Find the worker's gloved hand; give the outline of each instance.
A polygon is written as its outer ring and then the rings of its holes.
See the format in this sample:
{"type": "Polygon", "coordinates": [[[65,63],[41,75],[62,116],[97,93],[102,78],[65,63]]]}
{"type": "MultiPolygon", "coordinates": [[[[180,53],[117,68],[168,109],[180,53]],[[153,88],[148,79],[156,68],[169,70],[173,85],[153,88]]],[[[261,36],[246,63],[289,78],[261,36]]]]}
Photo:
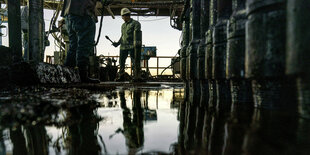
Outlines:
{"type": "Polygon", "coordinates": [[[111,44],[115,47],[118,47],[119,45],[119,43],[118,42],[114,42],[111,44]]]}

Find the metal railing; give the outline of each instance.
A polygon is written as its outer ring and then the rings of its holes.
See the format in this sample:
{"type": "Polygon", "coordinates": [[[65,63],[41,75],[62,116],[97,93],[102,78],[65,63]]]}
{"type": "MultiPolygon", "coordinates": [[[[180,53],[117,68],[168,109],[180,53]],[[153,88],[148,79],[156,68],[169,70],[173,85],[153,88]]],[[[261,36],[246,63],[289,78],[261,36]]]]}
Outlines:
{"type": "MultiPolygon", "coordinates": [[[[156,76],[161,75],[161,71],[165,69],[170,65],[171,61],[172,58],[176,58],[172,56],[158,56],[156,57],[151,57],[149,61],[154,59],[156,60],[156,64],[155,66],[150,65],[150,62],[148,65],[149,70],[156,70],[156,74],[154,75],[150,74],[153,76],[156,76]],[[162,59],[170,59],[169,64],[165,66],[160,66],[160,60],[164,60],[162,59]]],[[[131,69],[132,65],[131,64],[131,60],[129,56],[125,59],[130,61],[129,65],[125,67],[125,70],[131,74],[132,74],[132,70],[131,69]]],[[[53,64],[53,62],[54,56],[46,56],[46,62],[52,64],[53,64]]],[[[109,58],[119,60],[119,56],[100,56],[100,58],[105,58],[103,59],[109,58]]],[[[174,73],[172,66],[165,71],[171,71],[171,74],[165,74],[163,75],[168,75],[175,76],[175,71],[174,73]]],[[[144,65],[141,65],[141,69],[145,70],[148,68],[144,65]]],[[[144,61],[146,60],[142,60],[141,64],[144,64],[144,61]]],[[[119,66],[118,64],[118,68],[119,70],[119,66]]],[[[152,73],[151,71],[150,73],[152,73]]],[[[167,61],[166,62],[167,64],[167,61]]]]}

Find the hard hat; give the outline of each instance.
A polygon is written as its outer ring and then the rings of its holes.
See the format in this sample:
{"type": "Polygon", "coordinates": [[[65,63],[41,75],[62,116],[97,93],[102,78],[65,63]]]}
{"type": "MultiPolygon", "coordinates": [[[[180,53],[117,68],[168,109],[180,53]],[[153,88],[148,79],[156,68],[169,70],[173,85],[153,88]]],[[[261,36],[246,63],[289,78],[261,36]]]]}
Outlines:
{"type": "Polygon", "coordinates": [[[125,8],[121,9],[121,16],[125,15],[126,14],[130,14],[131,12],[128,8],[125,8]]]}

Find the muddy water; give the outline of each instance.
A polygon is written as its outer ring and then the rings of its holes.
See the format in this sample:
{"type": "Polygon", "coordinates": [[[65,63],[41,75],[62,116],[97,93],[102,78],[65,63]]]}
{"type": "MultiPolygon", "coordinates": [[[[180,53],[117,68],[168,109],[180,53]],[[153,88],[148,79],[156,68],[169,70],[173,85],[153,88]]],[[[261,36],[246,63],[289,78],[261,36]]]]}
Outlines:
{"type": "Polygon", "coordinates": [[[99,92],[80,89],[22,88],[0,92],[0,123],[1,127],[0,154],[73,154],[85,154],[89,155],[96,154],[201,154],[216,155],[221,154],[228,155],[251,154],[257,155],[266,154],[310,154],[310,121],[299,117],[296,113],[296,109],[280,110],[267,110],[257,109],[249,105],[227,104],[213,108],[203,104],[184,101],[183,89],[179,87],[160,87],[158,88],[141,88],[119,89],[106,92],[99,92]]]}

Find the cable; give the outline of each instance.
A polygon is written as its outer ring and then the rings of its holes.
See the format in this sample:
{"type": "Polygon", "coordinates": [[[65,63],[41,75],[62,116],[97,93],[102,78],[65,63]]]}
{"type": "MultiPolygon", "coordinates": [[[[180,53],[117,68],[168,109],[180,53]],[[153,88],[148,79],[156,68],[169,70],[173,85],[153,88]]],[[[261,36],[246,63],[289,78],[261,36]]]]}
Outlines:
{"type": "MultiPolygon", "coordinates": [[[[160,75],[162,75],[164,71],[171,67],[171,66],[175,64],[175,63],[180,61],[180,57],[176,57],[178,58],[176,59],[168,66],[162,71],[160,75]]],[[[175,58],[178,54],[178,53],[173,57],[175,58]]]]}
{"type": "Polygon", "coordinates": [[[99,42],[101,34],[102,26],[103,20],[104,14],[103,16],[104,10],[102,7],[102,13],[101,11],[102,14],[100,22],[99,32],[98,33],[97,40],[94,45],[95,46],[97,46],[99,42]]]}
{"type": "Polygon", "coordinates": [[[101,0],[102,7],[101,14],[102,16],[101,17],[99,31],[97,38],[97,40],[94,45],[95,46],[97,46],[99,42],[101,34],[102,28],[103,19],[104,15],[104,6],[106,5],[107,1],[101,0]]]}

